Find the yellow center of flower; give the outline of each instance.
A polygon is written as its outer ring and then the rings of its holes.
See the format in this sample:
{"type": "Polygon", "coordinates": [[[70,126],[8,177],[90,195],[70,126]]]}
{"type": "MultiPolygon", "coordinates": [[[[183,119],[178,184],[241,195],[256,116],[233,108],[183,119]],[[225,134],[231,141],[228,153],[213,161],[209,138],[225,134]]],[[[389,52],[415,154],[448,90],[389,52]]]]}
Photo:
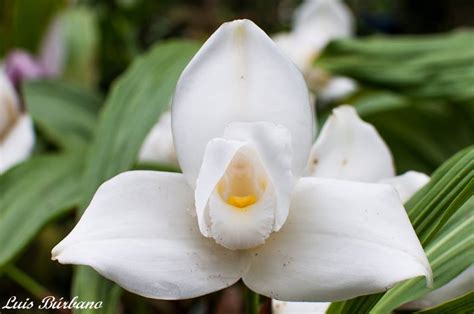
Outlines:
{"type": "Polygon", "coordinates": [[[248,206],[253,205],[257,200],[256,196],[252,194],[245,196],[230,196],[227,201],[227,203],[233,206],[240,208],[244,208],[248,206]]]}
{"type": "Polygon", "coordinates": [[[243,153],[238,152],[230,164],[224,175],[218,184],[217,190],[223,201],[239,210],[247,210],[248,207],[256,203],[266,189],[266,178],[262,176],[261,172],[253,159],[243,153]]]}

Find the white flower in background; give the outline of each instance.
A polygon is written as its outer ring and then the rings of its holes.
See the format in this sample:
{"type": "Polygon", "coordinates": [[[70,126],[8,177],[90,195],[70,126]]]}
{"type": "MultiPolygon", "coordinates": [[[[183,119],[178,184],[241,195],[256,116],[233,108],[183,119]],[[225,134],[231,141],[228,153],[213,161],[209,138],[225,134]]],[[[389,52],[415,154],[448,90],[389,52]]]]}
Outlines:
{"type": "Polygon", "coordinates": [[[196,297],[230,286],[241,278],[250,289],[267,296],[289,301],[335,301],[386,290],[398,282],[418,276],[426,276],[428,284],[433,281],[430,266],[395,189],[389,185],[310,177],[301,178],[306,168],[312,142],[313,120],[307,87],[301,74],[263,31],[250,21],[240,20],[223,24],[203,46],[183,72],[176,88],[172,106],[172,126],[177,155],[183,174],[149,171],[130,171],[117,176],[100,187],[80,221],[70,234],[52,250],[52,257],[61,263],[87,265],[130,291],[148,297],[162,299],[180,299],[196,297]]]}
{"type": "MultiPolygon", "coordinates": [[[[311,151],[308,166],[308,176],[374,183],[384,183],[392,185],[397,191],[404,204],[407,200],[430,180],[426,174],[414,171],[409,171],[399,176],[395,176],[395,172],[392,155],[388,147],[376,130],[372,125],[363,121],[357,114],[356,110],[350,106],[341,106],[335,109],[324,125],[311,151]]],[[[281,302],[273,299],[273,306],[276,313],[324,313],[331,303],[281,302]]]]}
{"type": "Polygon", "coordinates": [[[325,46],[333,39],[349,37],[353,35],[354,31],[353,27],[354,23],[354,19],[350,10],[341,0],[305,0],[301,6],[295,10],[293,28],[289,33],[283,33],[273,36],[273,40],[278,44],[299,68],[303,73],[306,79],[308,86],[314,91],[318,91],[318,98],[324,101],[336,100],[356,91],[356,84],[354,80],[343,77],[331,77],[326,73],[319,69],[313,68],[313,63],[325,46]]]}
{"type": "Polygon", "coordinates": [[[37,58],[22,50],[14,50],[9,53],[0,69],[0,174],[18,163],[23,161],[29,157],[34,146],[35,137],[34,133],[33,124],[30,117],[24,111],[24,107],[21,103],[20,97],[17,93],[24,81],[48,77],[55,77],[61,73],[64,63],[64,44],[58,19],[55,19],[50,25],[46,34],[42,41],[40,49],[40,54],[37,58]]]}
{"type": "Polygon", "coordinates": [[[12,84],[1,67],[0,70],[0,175],[11,167],[24,160],[30,155],[34,145],[34,132],[32,122],[29,116],[22,112],[19,99],[12,84]]]}
{"type": "Polygon", "coordinates": [[[429,181],[429,177],[425,174],[414,171],[409,171],[399,176],[396,176],[392,155],[387,145],[372,125],[363,121],[352,106],[340,106],[334,110],[323,127],[320,134],[312,148],[308,165],[308,172],[310,176],[362,182],[391,184],[395,188],[404,203],[417,191],[429,181]]]}
{"type": "Polygon", "coordinates": [[[150,162],[176,166],[178,166],[178,162],[174,146],[172,130],[171,129],[171,115],[170,111],[166,111],[161,115],[159,120],[153,127],[145,139],[139,153],[139,162],[150,162]]]}

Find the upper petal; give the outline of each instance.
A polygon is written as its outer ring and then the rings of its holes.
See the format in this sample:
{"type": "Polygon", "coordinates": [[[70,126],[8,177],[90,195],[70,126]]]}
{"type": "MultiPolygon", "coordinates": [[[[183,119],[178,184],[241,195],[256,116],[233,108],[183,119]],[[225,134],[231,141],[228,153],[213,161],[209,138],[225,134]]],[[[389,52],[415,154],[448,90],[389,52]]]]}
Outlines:
{"type": "Polygon", "coordinates": [[[18,119],[12,128],[1,142],[0,138],[0,174],[29,157],[34,147],[35,137],[33,125],[31,118],[27,115],[23,113],[18,119]]]}
{"type": "Polygon", "coordinates": [[[381,180],[380,183],[386,183],[392,185],[397,191],[403,203],[407,202],[413,195],[427,183],[430,181],[430,177],[423,173],[414,171],[409,171],[401,175],[381,180]]]}
{"type": "Polygon", "coordinates": [[[431,283],[432,277],[430,266],[406,213],[395,190],[387,185],[314,178],[303,178],[296,186],[288,219],[281,231],[272,235],[262,247],[252,251],[250,266],[243,278],[245,283],[254,291],[276,299],[290,301],[331,301],[342,300],[386,290],[398,282],[418,276],[426,276],[431,283]]]}
{"type": "Polygon", "coordinates": [[[306,36],[298,35],[292,32],[288,33],[282,33],[271,36],[274,41],[295,64],[306,76],[308,70],[311,69],[314,59],[319,52],[319,47],[323,44],[317,45],[307,39],[306,36]]]}
{"type": "Polygon", "coordinates": [[[147,297],[163,299],[179,299],[195,297],[215,291],[235,283],[241,276],[241,261],[239,253],[227,250],[202,236],[197,227],[196,219],[192,216],[193,208],[193,194],[181,174],[147,171],[125,172],[105,183],[100,187],[80,221],[69,235],[52,250],[53,258],[62,263],[80,264],[91,266],[105,277],[114,281],[126,289],[147,297]]]}
{"type": "Polygon", "coordinates": [[[310,175],[320,177],[333,178],[366,182],[376,182],[386,178],[393,177],[395,173],[391,154],[389,149],[374,127],[360,119],[353,107],[349,106],[340,106],[334,110],[323,127],[319,136],[313,146],[310,156],[308,167],[310,175]]]}
{"type": "Polygon", "coordinates": [[[301,174],[305,166],[310,148],[313,133],[312,129],[313,125],[308,90],[302,75],[294,65],[279,49],[264,32],[249,20],[239,20],[223,24],[208,40],[186,68],[178,82],[172,105],[172,124],[174,140],[180,166],[189,183],[194,187],[203,158],[206,145],[212,138],[221,137],[227,125],[232,122],[247,122],[266,121],[282,125],[288,129],[292,138],[299,139],[291,144],[294,155],[292,169],[295,175],[301,174]]]}

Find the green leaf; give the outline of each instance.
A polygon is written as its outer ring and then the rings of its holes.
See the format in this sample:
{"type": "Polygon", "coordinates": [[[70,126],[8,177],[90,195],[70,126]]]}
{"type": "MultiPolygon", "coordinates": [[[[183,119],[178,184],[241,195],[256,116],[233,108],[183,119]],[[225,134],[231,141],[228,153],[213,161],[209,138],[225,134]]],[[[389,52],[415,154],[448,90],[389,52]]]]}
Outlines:
{"type": "Polygon", "coordinates": [[[58,11],[64,7],[66,3],[64,1],[52,0],[33,1],[21,0],[16,0],[12,1],[6,0],[0,2],[0,57],[9,50],[15,48],[23,48],[33,53],[37,52],[37,49],[51,20],[58,11]]]}
{"type": "Polygon", "coordinates": [[[471,228],[474,223],[474,183],[473,177],[474,149],[472,146],[455,155],[436,171],[428,184],[414,195],[407,203],[405,207],[424,248],[431,265],[434,276],[434,284],[432,289],[426,287],[425,278],[415,278],[398,284],[387,292],[369,296],[365,296],[342,302],[333,303],[328,310],[328,313],[389,313],[404,303],[420,298],[431,291],[444,285],[462,272],[474,262],[474,235],[471,228]]]}
{"type": "Polygon", "coordinates": [[[391,149],[399,173],[411,170],[415,170],[430,173],[434,170],[451,156],[474,142],[474,116],[472,110],[473,106],[466,104],[446,104],[441,102],[425,101],[421,102],[393,92],[381,91],[367,92],[353,98],[352,102],[364,120],[374,125],[391,149]]]}
{"type": "Polygon", "coordinates": [[[474,235],[471,230],[474,223],[473,209],[474,211],[474,198],[467,202],[458,210],[463,214],[459,215],[459,219],[447,224],[440,234],[426,247],[426,252],[432,268],[434,276],[434,284],[433,289],[427,288],[423,279],[417,278],[399,284],[387,292],[377,303],[370,312],[375,313],[389,313],[401,305],[410,301],[415,300],[425,295],[434,289],[438,288],[449,282],[474,263],[474,235]]]}
{"type": "Polygon", "coordinates": [[[382,89],[389,89],[417,99],[442,99],[449,102],[474,104],[474,44],[474,31],[456,31],[449,33],[431,36],[373,37],[358,39],[347,39],[335,41],[329,45],[320,58],[316,61],[316,65],[336,74],[352,77],[366,86],[382,89]]]}
{"type": "Polygon", "coordinates": [[[442,314],[449,313],[466,314],[470,314],[474,312],[474,292],[470,292],[458,298],[449,301],[436,307],[421,311],[416,313],[431,314],[442,314]]]}
{"type": "MultiPolygon", "coordinates": [[[[86,207],[100,184],[121,172],[131,169],[135,162],[140,148],[147,133],[158,120],[160,114],[167,109],[178,78],[185,66],[200,47],[197,43],[182,41],[174,41],[156,45],[150,52],[136,60],[126,72],[114,85],[99,120],[96,135],[91,147],[83,180],[82,209],[86,207]]],[[[116,310],[117,290],[110,282],[103,279],[90,269],[81,267],[75,274],[73,295],[83,296],[95,300],[104,300],[105,310],[112,313],[116,310]]],[[[87,311],[76,311],[76,313],[87,313],[87,311]]]]}
{"type": "Polygon", "coordinates": [[[78,204],[80,185],[78,179],[82,171],[82,162],[80,156],[60,154],[62,155],[48,155],[35,157],[23,163],[0,176],[0,243],[2,243],[0,251],[0,268],[4,266],[14,258],[35,236],[49,221],[71,209],[78,204]]]}
{"type": "Polygon", "coordinates": [[[60,147],[67,150],[84,150],[85,147],[92,138],[97,118],[97,112],[101,103],[101,99],[98,95],[73,85],[57,81],[37,81],[25,84],[23,90],[28,112],[32,117],[35,123],[48,139],[55,144],[60,147]]]}

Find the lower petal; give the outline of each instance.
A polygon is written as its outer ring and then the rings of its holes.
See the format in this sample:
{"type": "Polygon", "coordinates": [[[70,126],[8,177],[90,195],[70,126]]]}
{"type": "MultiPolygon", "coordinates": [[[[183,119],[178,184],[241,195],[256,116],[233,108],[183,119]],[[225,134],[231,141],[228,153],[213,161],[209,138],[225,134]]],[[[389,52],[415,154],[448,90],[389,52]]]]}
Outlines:
{"type": "Polygon", "coordinates": [[[242,279],[253,290],[259,293],[276,299],[288,301],[337,301],[387,290],[398,282],[418,276],[426,276],[429,283],[432,279],[431,268],[396,192],[391,186],[380,184],[372,184],[316,178],[303,178],[297,184],[292,200],[290,214],[286,223],[280,232],[274,234],[267,240],[265,245],[250,252],[250,267],[242,279]]]}
{"type": "Polygon", "coordinates": [[[216,244],[213,240],[203,237],[199,231],[194,213],[194,204],[193,193],[181,174],[147,171],[125,172],[105,183],[100,187],[80,221],[70,234],[52,250],[53,258],[64,264],[78,264],[90,266],[105,277],[114,281],[126,289],[142,296],[163,299],[180,299],[196,297],[224,288],[236,282],[241,276],[241,257],[238,252],[228,250],[216,244]]]}

